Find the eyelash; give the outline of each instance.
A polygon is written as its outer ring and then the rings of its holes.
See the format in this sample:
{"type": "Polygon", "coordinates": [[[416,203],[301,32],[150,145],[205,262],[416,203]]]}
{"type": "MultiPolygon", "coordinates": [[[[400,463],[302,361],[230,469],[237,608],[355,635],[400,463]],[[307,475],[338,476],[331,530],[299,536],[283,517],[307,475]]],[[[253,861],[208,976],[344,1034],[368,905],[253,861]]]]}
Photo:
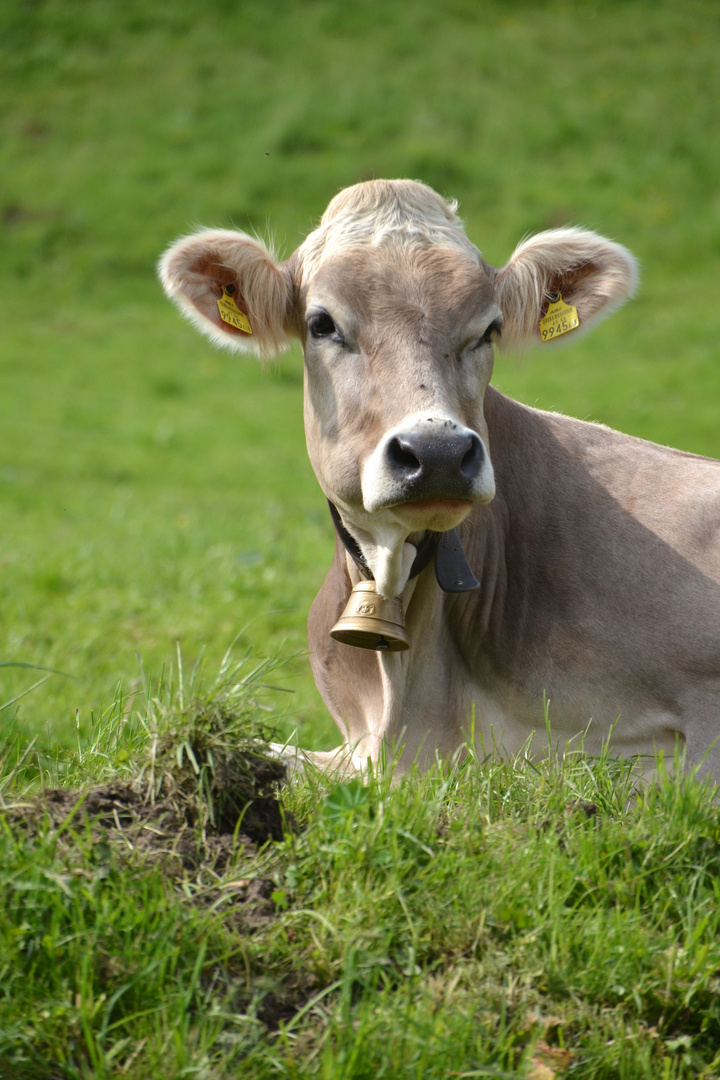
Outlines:
{"type": "Polygon", "coordinates": [[[470,352],[475,351],[483,345],[491,343],[494,337],[498,337],[501,335],[502,323],[501,319],[496,319],[487,329],[483,335],[472,342],[466,351],[470,352]]]}

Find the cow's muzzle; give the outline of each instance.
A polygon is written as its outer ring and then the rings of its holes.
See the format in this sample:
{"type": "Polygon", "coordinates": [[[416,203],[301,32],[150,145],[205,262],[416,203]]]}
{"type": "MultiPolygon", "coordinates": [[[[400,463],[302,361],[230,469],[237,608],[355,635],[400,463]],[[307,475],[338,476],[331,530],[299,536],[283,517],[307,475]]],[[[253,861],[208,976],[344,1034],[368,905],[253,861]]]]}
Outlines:
{"type": "Polygon", "coordinates": [[[451,419],[419,416],[387,433],[368,460],[362,479],[365,509],[372,511],[405,503],[490,501],[494,493],[493,471],[483,441],[477,433],[451,419]]]}

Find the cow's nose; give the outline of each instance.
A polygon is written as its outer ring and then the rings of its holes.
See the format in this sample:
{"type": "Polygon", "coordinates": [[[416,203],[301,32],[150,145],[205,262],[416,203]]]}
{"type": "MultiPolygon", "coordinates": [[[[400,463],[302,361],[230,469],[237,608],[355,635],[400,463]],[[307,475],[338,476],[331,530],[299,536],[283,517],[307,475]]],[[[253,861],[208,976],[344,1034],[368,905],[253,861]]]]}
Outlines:
{"type": "Polygon", "coordinates": [[[386,450],[387,460],[391,471],[397,479],[417,485],[429,484],[433,486],[444,481],[452,486],[459,481],[471,482],[479,475],[483,461],[483,447],[480,439],[474,432],[465,431],[461,432],[445,432],[438,436],[419,432],[395,435],[388,443],[386,450]]]}

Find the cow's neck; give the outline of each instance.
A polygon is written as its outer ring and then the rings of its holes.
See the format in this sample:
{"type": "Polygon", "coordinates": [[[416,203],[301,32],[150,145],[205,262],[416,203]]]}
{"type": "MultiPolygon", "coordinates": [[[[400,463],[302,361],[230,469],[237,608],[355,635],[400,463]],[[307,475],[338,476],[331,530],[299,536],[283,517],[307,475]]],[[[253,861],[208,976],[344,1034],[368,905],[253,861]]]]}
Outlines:
{"type": "Polygon", "coordinates": [[[602,540],[602,520],[598,515],[598,501],[603,489],[591,479],[584,456],[586,439],[597,429],[557,414],[546,413],[515,402],[489,387],[485,399],[485,415],[496,480],[496,496],[489,505],[477,509],[466,523],[468,557],[481,582],[481,588],[471,596],[473,633],[460,634],[467,663],[476,668],[481,661],[519,681],[527,667],[527,657],[541,650],[550,628],[566,619],[568,598],[564,584],[570,576],[576,583],[576,594],[586,576],[585,563],[602,540]]]}

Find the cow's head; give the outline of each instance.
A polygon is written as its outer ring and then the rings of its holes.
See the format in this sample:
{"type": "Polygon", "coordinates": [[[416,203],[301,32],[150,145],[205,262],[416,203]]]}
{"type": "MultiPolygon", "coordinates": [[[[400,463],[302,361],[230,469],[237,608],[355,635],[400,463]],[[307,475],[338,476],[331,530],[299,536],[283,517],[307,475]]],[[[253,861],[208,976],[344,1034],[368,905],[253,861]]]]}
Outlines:
{"type": "Polygon", "coordinates": [[[539,234],[519,246],[506,266],[498,270],[485,263],[465,234],[455,208],[424,185],[410,181],[375,181],[348,188],[331,201],[318,227],[284,264],[259,241],[239,232],[205,230],[177,241],[161,259],[160,274],[167,293],[203,332],[222,345],[263,356],[279,352],[293,336],[301,339],[305,358],[305,425],[308,451],[320,485],[360,547],[374,573],[379,593],[396,596],[405,584],[416,549],[406,542],[426,530],[445,531],[458,526],[474,504],[491,501],[495,488],[483,403],[493,364],[494,342],[518,346],[540,338],[538,325],[554,293],[575,308],[582,329],[632,294],[636,263],[626,249],[584,229],[559,229],[539,234]]]}

